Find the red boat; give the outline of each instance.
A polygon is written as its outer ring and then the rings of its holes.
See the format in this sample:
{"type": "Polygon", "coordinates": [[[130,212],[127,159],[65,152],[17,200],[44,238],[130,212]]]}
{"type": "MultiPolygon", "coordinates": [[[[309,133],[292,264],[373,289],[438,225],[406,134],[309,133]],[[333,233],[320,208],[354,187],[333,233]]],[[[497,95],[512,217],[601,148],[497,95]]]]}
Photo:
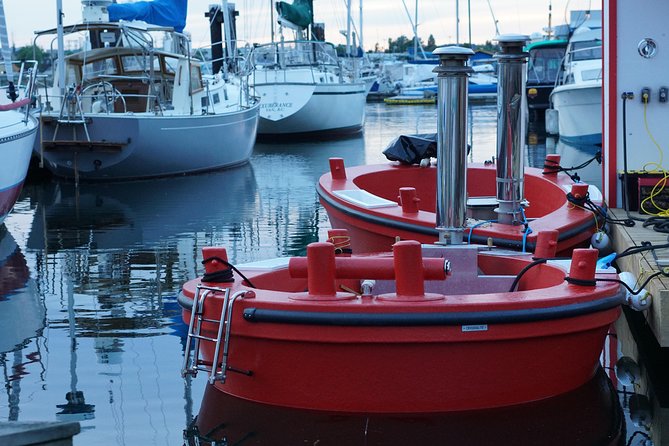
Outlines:
{"type": "MultiPolygon", "coordinates": [[[[400,241],[394,245],[393,252],[373,255],[337,255],[334,242],[310,243],[306,258],[279,259],[240,266],[233,270],[223,248],[203,248],[206,275],[185,284],[180,299],[184,321],[189,322],[189,346],[185,356],[184,374],[196,374],[198,370],[209,370],[211,383],[225,393],[252,401],[288,407],[346,412],[403,413],[458,411],[511,405],[548,398],[576,388],[592,378],[599,365],[599,357],[609,325],[618,318],[624,298],[614,270],[596,272],[597,249],[575,249],[571,263],[566,266],[520,253],[477,246],[422,245],[414,241],[400,241]],[[189,348],[194,338],[194,352],[189,348]]],[[[541,233],[538,250],[552,258],[556,233],[541,233]]]]}
{"type": "MultiPolygon", "coordinates": [[[[352,249],[359,253],[388,251],[397,238],[417,240],[423,243],[434,243],[440,238],[435,222],[437,166],[423,167],[390,162],[386,164],[358,166],[345,168],[342,159],[333,157],[330,161],[330,172],[323,175],[318,182],[318,192],[321,204],[326,209],[332,227],[347,229],[355,243],[352,249]]],[[[568,194],[578,200],[588,198],[596,204],[602,205],[602,196],[596,188],[582,183],[574,183],[568,175],[545,169],[526,168],[524,172],[525,198],[531,205],[524,210],[526,224],[513,225],[489,221],[495,219],[496,165],[470,164],[467,169],[467,186],[469,223],[464,229],[464,240],[470,243],[486,244],[534,252],[538,232],[550,230],[558,230],[557,255],[568,255],[574,248],[588,247],[592,236],[598,229],[600,223],[592,212],[568,200],[568,194]]],[[[559,165],[559,156],[551,155],[546,164],[559,165]]]]}
{"type": "Polygon", "coordinates": [[[550,230],[558,230],[557,255],[569,255],[574,248],[588,247],[603,215],[601,194],[593,187],[572,181],[559,167],[559,156],[548,155],[543,171],[524,167],[526,105],[524,76],[527,53],[522,51],[528,37],[512,35],[498,37],[501,51],[495,55],[499,63],[497,145],[495,161],[484,165],[467,164],[467,77],[471,70],[466,63],[472,51],[456,47],[441,47],[434,52],[440,56],[440,64],[435,70],[438,74],[438,101],[436,150],[429,145],[424,135],[402,136],[384,152],[394,163],[346,168],[340,158],[330,159],[330,172],[323,175],[317,185],[320,201],[327,211],[332,227],[347,229],[355,241],[355,252],[386,252],[397,238],[431,243],[460,244],[464,242],[487,244],[526,251],[534,251],[538,232],[550,230]]]}

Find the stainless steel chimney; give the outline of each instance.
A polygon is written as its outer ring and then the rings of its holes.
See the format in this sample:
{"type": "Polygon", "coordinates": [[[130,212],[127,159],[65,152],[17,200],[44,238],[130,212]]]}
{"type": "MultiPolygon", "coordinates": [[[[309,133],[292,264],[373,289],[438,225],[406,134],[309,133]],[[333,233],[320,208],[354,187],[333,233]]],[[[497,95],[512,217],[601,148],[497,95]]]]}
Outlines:
{"type": "Polygon", "coordinates": [[[463,240],[463,235],[466,224],[466,180],[468,81],[469,75],[474,71],[466,63],[474,53],[471,49],[455,46],[437,48],[433,53],[439,56],[440,64],[433,71],[438,73],[437,81],[438,85],[437,150],[436,228],[439,234],[439,244],[460,244],[463,240]]]}
{"type": "Polygon", "coordinates": [[[494,209],[498,216],[498,222],[505,224],[520,224],[524,221],[522,207],[528,204],[524,200],[524,148],[526,140],[526,98],[525,94],[527,53],[522,50],[529,38],[525,35],[500,35],[497,40],[502,50],[494,55],[499,64],[498,75],[497,116],[497,176],[496,180],[498,208],[494,209]]]}

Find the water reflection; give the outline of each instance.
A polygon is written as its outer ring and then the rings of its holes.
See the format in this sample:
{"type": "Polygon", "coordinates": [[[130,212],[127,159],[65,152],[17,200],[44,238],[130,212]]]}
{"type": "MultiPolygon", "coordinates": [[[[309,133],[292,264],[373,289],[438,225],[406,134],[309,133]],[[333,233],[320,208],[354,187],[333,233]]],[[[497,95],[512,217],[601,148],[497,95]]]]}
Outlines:
{"type": "Polygon", "coordinates": [[[206,389],[197,421],[186,429],[185,434],[191,444],[221,445],[226,444],[281,445],[313,444],[324,445],[439,445],[452,444],[485,445],[501,444],[508,445],[625,445],[625,427],[624,418],[616,392],[607,376],[601,368],[592,380],[576,390],[547,400],[501,409],[438,415],[376,415],[360,416],[281,408],[254,403],[229,396],[210,386],[206,389]]]}
{"type": "Polygon", "coordinates": [[[31,371],[38,374],[43,374],[45,369],[42,359],[40,338],[46,323],[45,318],[45,307],[36,290],[34,281],[30,278],[28,266],[24,256],[10,232],[4,226],[0,226],[0,315],[4,316],[0,325],[0,363],[5,379],[6,401],[8,408],[8,421],[18,420],[21,397],[21,380],[31,371]]]}

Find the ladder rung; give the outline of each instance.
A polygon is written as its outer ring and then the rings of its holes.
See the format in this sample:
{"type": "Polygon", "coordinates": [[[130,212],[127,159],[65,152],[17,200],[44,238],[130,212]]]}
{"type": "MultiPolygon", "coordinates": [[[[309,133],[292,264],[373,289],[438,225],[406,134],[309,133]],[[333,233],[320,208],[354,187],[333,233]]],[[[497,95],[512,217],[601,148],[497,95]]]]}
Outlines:
{"type": "Polygon", "coordinates": [[[190,338],[195,338],[197,339],[210,341],[214,342],[218,339],[204,336],[201,335],[191,334],[190,338]]]}

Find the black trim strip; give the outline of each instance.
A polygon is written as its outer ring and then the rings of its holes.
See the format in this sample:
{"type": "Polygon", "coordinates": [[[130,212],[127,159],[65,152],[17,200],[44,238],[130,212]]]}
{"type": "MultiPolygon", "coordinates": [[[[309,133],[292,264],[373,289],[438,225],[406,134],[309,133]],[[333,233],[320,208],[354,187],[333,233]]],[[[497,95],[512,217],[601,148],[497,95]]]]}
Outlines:
{"type": "Polygon", "coordinates": [[[616,295],[594,301],[544,308],[498,311],[419,313],[359,313],[337,312],[317,312],[248,308],[244,310],[243,316],[248,322],[261,323],[277,323],[303,325],[343,326],[383,326],[390,327],[413,326],[441,326],[487,324],[505,324],[544,321],[579,316],[612,309],[624,303],[625,294],[620,290],[616,295]]]}
{"type": "MultiPolygon", "coordinates": [[[[380,225],[391,228],[432,236],[438,239],[438,231],[434,228],[430,228],[368,214],[363,212],[346,207],[331,198],[323,189],[319,183],[317,186],[317,192],[320,198],[338,211],[366,222],[380,225]]],[[[572,229],[558,232],[558,241],[563,241],[571,238],[594,226],[594,223],[587,222],[572,229]]],[[[495,246],[518,249],[522,249],[523,244],[521,240],[506,239],[498,237],[492,237],[495,246]]],[[[488,236],[474,234],[469,238],[473,242],[480,244],[487,244],[488,236]]],[[[530,251],[534,251],[536,243],[528,240],[526,243],[526,249],[530,251]]]]}
{"type": "Polygon", "coordinates": [[[341,95],[362,94],[366,94],[365,93],[364,89],[359,91],[343,92],[314,92],[313,95],[334,95],[332,96],[341,95]]]}

